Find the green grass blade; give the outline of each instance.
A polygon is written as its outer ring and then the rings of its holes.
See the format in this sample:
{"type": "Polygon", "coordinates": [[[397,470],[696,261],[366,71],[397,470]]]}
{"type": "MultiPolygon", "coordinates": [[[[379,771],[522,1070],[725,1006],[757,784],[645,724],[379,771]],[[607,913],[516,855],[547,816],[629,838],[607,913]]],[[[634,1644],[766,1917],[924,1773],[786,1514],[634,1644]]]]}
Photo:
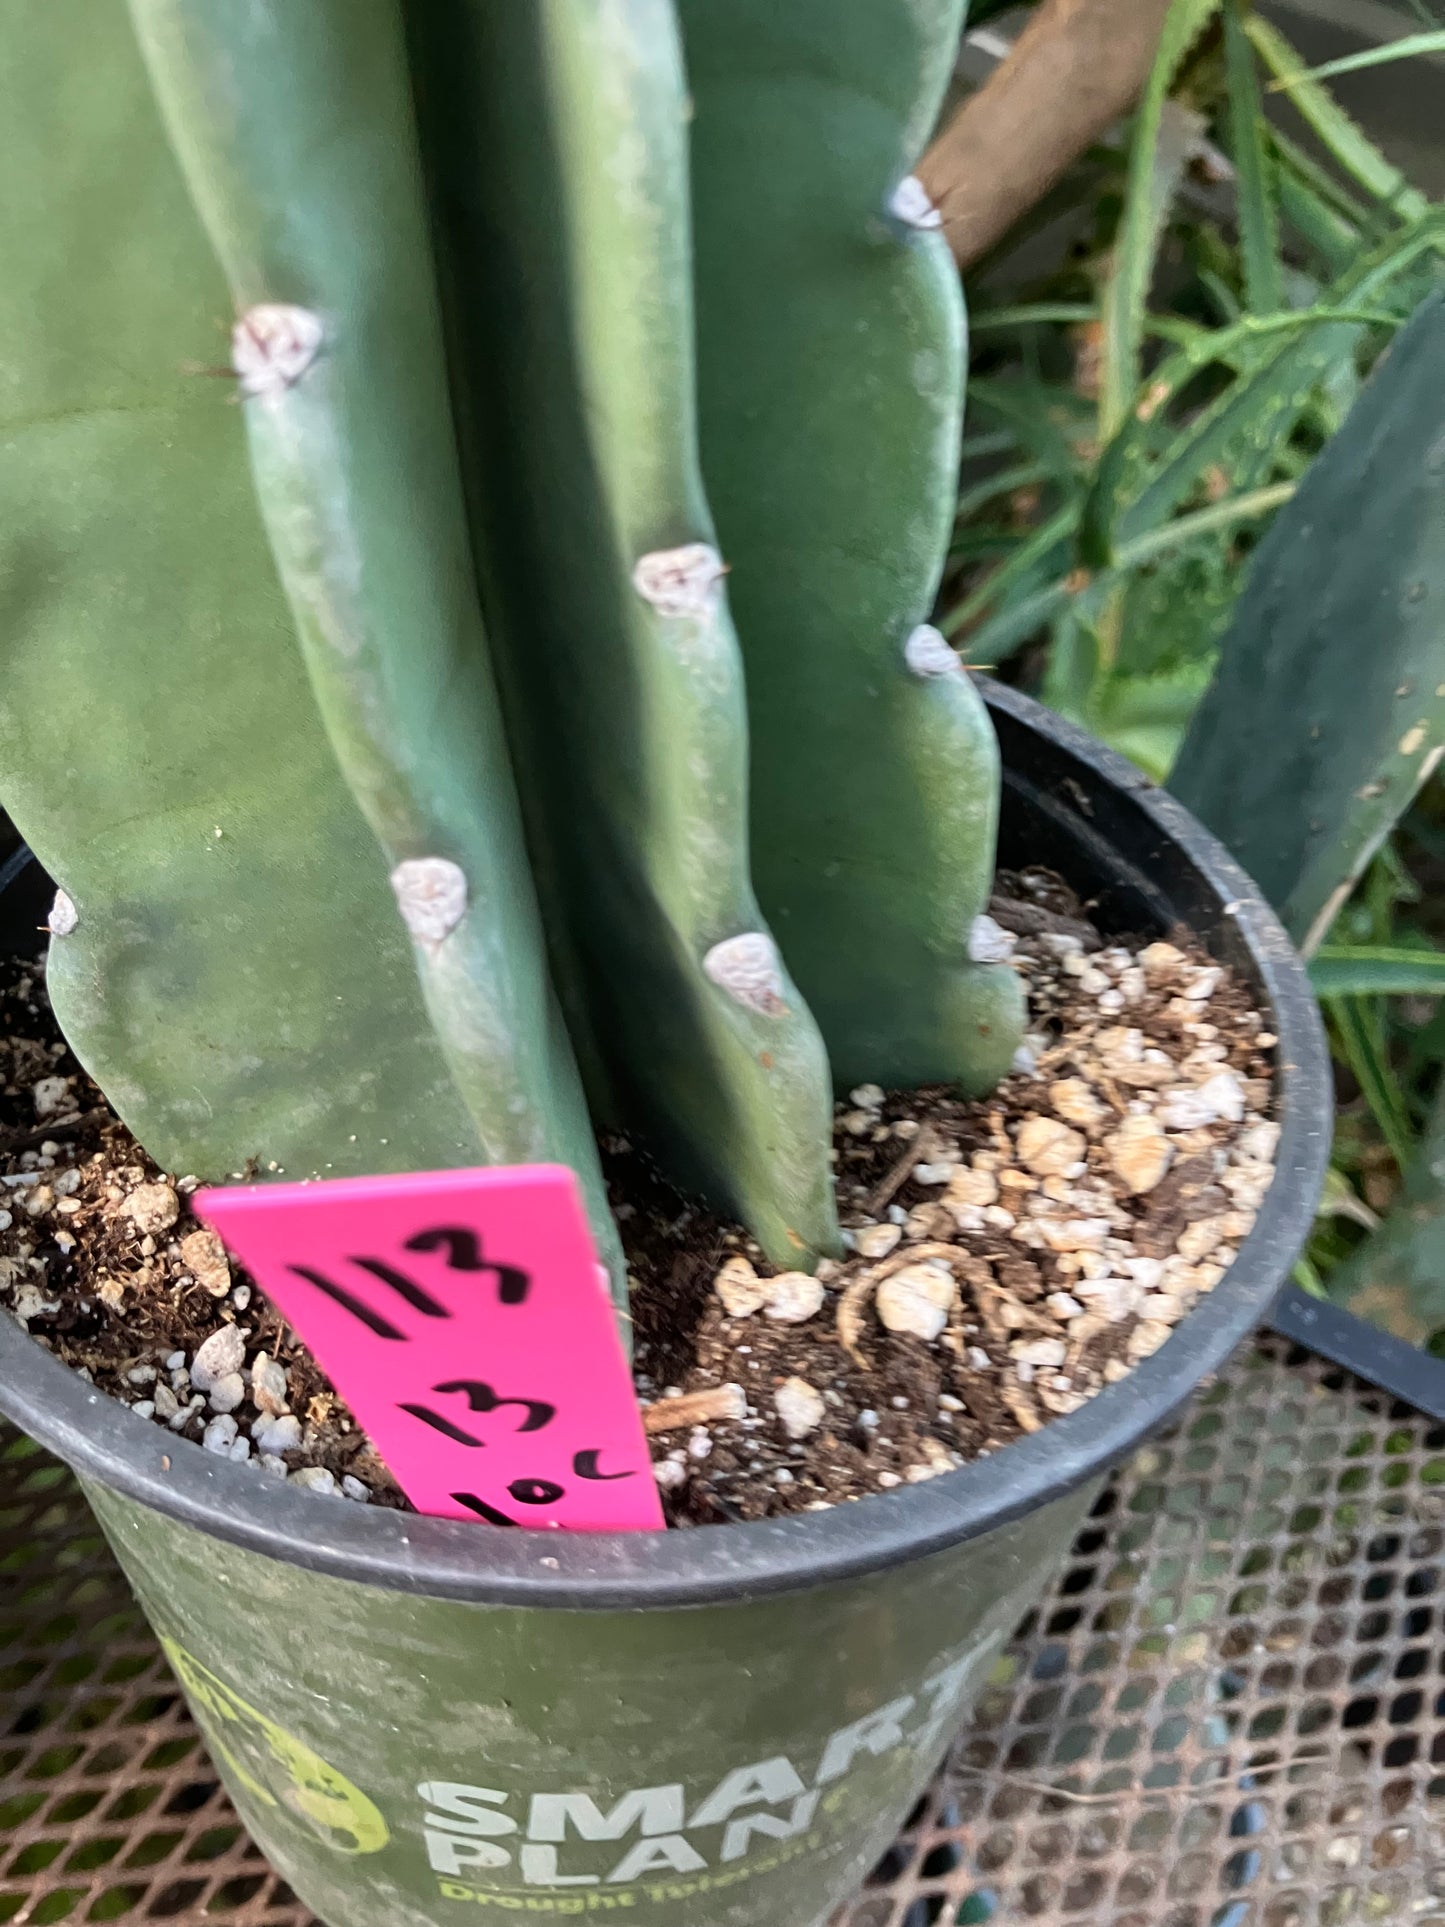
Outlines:
{"type": "Polygon", "coordinates": [[[1304,152],[1276,131],[1271,142],[1275,165],[1275,179],[1282,221],[1322,263],[1332,278],[1344,274],[1365,243],[1368,222],[1364,208],[1350,202],[1351,212],[1342,211],[1341,202],[1349,203],[1349,196],[1329,192],[1322,182],[1334,187],[1328,175],[1304,152]]]}
{"type": "Polygon", "coordinates": [[[1292,432],[1310,394],[1336,364],[1353,357],[1363,321],[1346,317],[1371,313],[1371,304],[1422,254],[1445,237],[1445,209],[1428,209],[1422,219],[1364,258],[1331,291],[1327,307],[1304,313],[1309,325],[1298,338],[1288,340],[1235,384],[1187,428],[1135,498],[1118,514],[1118,531],[1127,538],[1159,523],[1197,486],[1207,469],[1247,442],[1256,468],[1272,460],[1292,432]]]}
{"type": "Polygon", "coordinates": [[[1070,540],[1077,526],[1079,509],[1077,503],[1068,503],[1058,510],[1021,542],[1009,561],[991,574],[945,614],[939,625],[945,635],[954,638],[975,618],[1014,589],[1055,550],[1070,540]]]}
{"type": "Polygon", "coordinates": [[[1253,310],[1268,312],[1285,307],[1272,160],[1259,89],[1256,57],[1244,30],[1244,0],[1224,0],[1224,28],[1230,141],[1237,177],[1237,211],[1241,260],[1247,301],[1253,310]]]}
{"type": "Polygon", "coordinates": [[[1199,537],[1272,513],[1295,493],[1296,483],[1284,482],[1233,496],[1183,516],[1120,545],[1116,557],[1116,570],[1123,572],[1145,565],[1199,537]]]}
{"type": "Polygon", "coordinates": [[[1229,327],[1203,332],[1160,366],[1150,385],[1147,408],[1135,408],[1102,453],[1081,516],[1080,554],[1086,565],[1103,568],[1112,564],[1116,530],[1126,521],[1133,534],[1163,522],[1195,484],[1248,414],[1247,405],[1234,408],[1220,437],[1208,433],[1212,423],[1242,397],[1256,392],[1241,381],[1177,437],[1152,478],[1144,483],[1132,505],[1125,505],[1128,484],[1141,471],[1156,416],[1211,364],[1224,363],[1275,335],[1299,338],[1323,326],[1395,325],[1397,317],[1366,307],[1325,306],[1296,312],[1244,317],[1229,327]]]}
{"type": "Polygon", "coordinates": [[[1139,386],[1144,316],[1159,240],[1189,149],[1182,113],[1171,124],[1165,113],[1169,88],[1181,61],[1216,10],[1220,0],[1173,0],[1139,109],[1131,151],[1124,213],[1104,301],[1105,331],[1100,401],[1100,429],[1105,438],[1114,433],[1132,406],[1139,386]]]}
{"type": "MultiPolygon", "coordinates": [[[[1292,496],[1296,484],[1284,483],[1233,497],[1180,518],[1121,547],[1111,568],[1089,579],[1073,573],[1060,577],[983,623],[960,649],[965,662],[976,667],[997,664],[1067,607],[1070,600],[1086,589],[1107,596],[1135,570],[1204,536],[1274,511],[1292,496]]],[[[1008,569],[1012,586],[1021,574],[1020,551],[939,623],[945,634],[955,637],[977,611],[988,606],[988,591],[1008,569]]],[[[1031,564],[1058,542],[1068,511],[1062,511],[1031,538],[1031,564]]]]}
{"type": "MultiPolygon", "coordinates": [[[[968,390],[968,413],[975,418],[980,410],[1008,424],[1014,444],[1028,451],[1058,476],[1080,469],[1079,451],[1065,424],[1072,408],[1077,407],[1076,423],[1080,440],[1093,429],[1093,412],[1083,398],[1028,381],[989,376],[971,380],[968,390]]],[[[981,454],[986,437],[976,436],[964,443],[965,456],[981,454]]]]}
{"type": "Polygon", "coordinates": [[[1051,472],[1044,464],[1032,460],[1001,469],[960,493],[955,510],[955,523],[964,522],[979,509],[1001,496],[1047,479],[1051,472]]]}
{"type": "Polygon", "coordinates": [[[1402,59],[1445,54],[1445,29],[1403,36],[1395,41],[1327,62],[1302,74],[1276,80],[1271,87],[1272,92],[1292,90],[1308,81],[1316,82],[1375,67],[1402,59]]]}
{"type": "Polygon", "coordinates": [[[1341,1052],[1398,1164],[1404,1169],[1413,1153],[1414,1137],[1406,1098],[1388,1062],[1379,1007],[1372,1000],[1356,996],[1339,996],[1328,999],[1327,1010],[1332,1018],[1341,1052]]]}
{"type": "Polygon", "coordinates": [[[1310,963],[1310,978],[1318,996],[1361,995],[1445,995],[1445,955],[1431,950],[1389,946],[1368,946],[1324,945],[1310,963]]]}
{"type": "Polygon", "coordinates": [[[1247,20],[1246,31],[1267,70],[1288,89],[1289,98],[1331,157],[1365,190],[1403,220],[1417,221],[1424,215],[1430,203],[1376,147],[1322,84],[1311,75],[1298,55],[1279,31],[1255,12],[1247,20]]]}
{"type": "Polygon", "coordinates": [[[969,319],[970,334],[974,336],[1040,324],[1082,324],[1098,319],[1098,308],[1090,303],[1040,302],[972,312],[969,319]]]}

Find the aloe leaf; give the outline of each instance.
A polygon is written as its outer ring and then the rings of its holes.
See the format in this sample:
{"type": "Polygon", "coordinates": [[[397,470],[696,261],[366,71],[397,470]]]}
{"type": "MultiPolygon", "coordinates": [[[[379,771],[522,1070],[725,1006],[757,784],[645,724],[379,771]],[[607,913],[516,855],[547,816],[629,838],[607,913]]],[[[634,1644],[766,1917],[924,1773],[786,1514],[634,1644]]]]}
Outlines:
{"type": "Polygon", "coordinates": [[[1301,75],[1277,80],[1272,91],[1293,90],[1307,81],[1315,82],[1369,69],[1399,60],[1445,53],[1445,30],[1435,30],[1401,37],[1392,42],[1329,61],[1301,75]]]}
{"type": "Polygon", "coordinates": [[[1363,212],[1357,220],[1341,212],[1334,198],[1322,193],[1310,170],[1300,165],[1303,155],[1276,132],[1271,143],[1276,165],[1275,178],[1282,220],[1323,263],[1330,275],[1341,275],[1360,252],[1365,231],[1363,212]]]}
{"type": "MultiPolygon", "coordinates": [[[[1112,567],[1093,576],[1078,570],[1053,580],[974,629],[960,651],[965,662],[975,666],[992,666],[1001,661],[1061,611],[1073,597],[1086,593],[1096,602],[1125,580],[1128,574],[1202,537],[1275,511],[1295,493],[1294,483],[1283,483],[1211,504],[1119,547],[1112,567]]],[[[970,609],[971,598],[943,619],[944,633],[957,634],[968,618],[959,612],[970,609]]],[[[1057,521],[1035,532],[1039,538],[1053,529],[1057,546],[1057,521]]],[[[987,582],[974,594],[981,599],[987,582]]],[[[1040,553],[1049,552],[1041,542],[1040,553]]]]}
{"type": "Polygon", "coordinates": [[[1288,338],[1237,380],[1178,435],[1166,457],[1156,465],[1123,505],[1117,505],[1129,461],[1129,450],[1109,451],[1100,465],[1091,505],[1085,509],[1085,528],[1108,549],[1108,529],[1121,541],[1161,524],[1200,483],[1209,468],[1237,459],[1250,471],[1233,477],[1241,484],[1269,469],[1294,428],[1311,394],[1337,364],[1353,356],[1363,328],[1388,319],[1373,312],[1372,304],[1445,234],[1445,209],[1432,209],[1409,229],[1394,235],[1337,282],[1320,310],[1271,320],[1288,338]]]}
{"type": "Polygon", "coordinates": [[[1182,60],[1217,9],[1220,0],[1173,0],[1139,108],[1131,147],[1124,213],[1104,301],[1104,342],[1100,402],[1100,429],[1105,438],[1114,433],[1131,407],[1139,387],[1144,315],[1159,242],[1168,208],[1198,129],[1196,118],[1183,109],[1167,114],[1169,87],[1182,60]]]}
{"type": "Polygon", "coordinates": [[[1445,955],[1432,950],[1392,946],[1326,945],[1317,951],[1309,966],[1312,984],[1319,996],[1348,995],[1445,995],[1445,955]]]}
{"type": "Polygon", "coordinates": [[[1260,57],[1332,158],[1366,190],[1404,221],[1418,221],[1426,212],[1430,203],[1376,147],[1318,79],[1311,77],[1303,61],[1280,33],[1257,12],[1251,12],[1245,28],[1260,57]]]}
{"type": "MultiPolygon", "coordinates": [[[[1396,318],[1379,310],[1330,305],[1293,313],[1244,317],[1228,328],[1206,331],[1158,368],[1146,398],[1103,451],[1081,513],[1080,555],[1087,565],[1108,566],[1117,537],[1161,525],[1238,435],[1270,419],[1270,404],[1283,387],[1293,396],[1294,362],[1282,360],[1290,349],[1319,329],[1357,330],[1366,325],[1395,325],[1396,318]],[[1216,402],[1209,404],[1192,423],[1177,432],[1152,472],[1144,468],[1151,438],[1157,438],[1156,418],[1211,364],[1228,362],[1241,350],[1250,350],[1273,336],[1285,337],[1285,347],[1274,351],[1268,360],[1244,371],[1216,402]]],[[[1282,438],[1279,419],[1269,440],[1255,433],[1255,444],[1273,451],[1282,438]]],[[[1293,409],[1276,406],[1285,431],[1292,427],[1302,401],[1293,409]]],[[[1336,353],[1352,349],[1356,334],[1336,336],[1336,353]]]]}
{"type": "Polygon", "coordinates": [[[1224,28],[1230,144],[1237,177],[1237,212],[1241,261],[1247,301],[1256,312],[1270,312],[1285,307],[1272,162],[1260,95],[1255,55],[1244,30],[1245,0],[1224,0],[1224,28]]]}
{"type": "Polygon", "coordinates": [[[1438,290],[1421,307],[1370,379],[1341,431],[1323,450],[1261,544],[1223,644],[1215,680],[1194,718],[1170,786],[1232,847],[1306,951],[1318,946],[1352,884],[1437,761],[1445,739],[1445,298],[1438,290]]]}

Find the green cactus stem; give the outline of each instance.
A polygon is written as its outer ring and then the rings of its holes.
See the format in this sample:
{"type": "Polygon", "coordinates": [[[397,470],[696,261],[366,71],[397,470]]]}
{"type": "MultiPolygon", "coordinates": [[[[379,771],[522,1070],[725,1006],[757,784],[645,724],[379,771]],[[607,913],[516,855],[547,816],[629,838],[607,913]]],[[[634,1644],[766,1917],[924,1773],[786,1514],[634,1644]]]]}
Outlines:
{"type": "Polygon", "coordinates": [[[0,0],[0,158],[10,186],[0,212],[0,754],[6,808],[63,889],[52,917],[49,990],[65,1034],[132,1130],[167,1170],[218,1182],[253,1165],[259,1175],[299,1178],[477,1163],[478,1138],[434,1040],[374,842],[339,777],[313,707],[255,505],[236,413],[222,384],[197,372],[225,359],[226,291],[168,148],[124,11],[83,0],[0,0]]]}
{"type": "Polygon", "coordinates": [[[1297,942],[1313,951],[1369,859],[1441,757],[1445,736],[1445,294],[1434,293],[1421,305],[1262,542],[1224,640],[1215,680],[1196,712],[1169,782],[1172,790],[1226,842],[1269,897],[1297,942]]]}
{"type": "Polygon", "coordinates": [[[946,85],[962,18],[958,0],[683,0],[679,8],[694,109],[692,133],[703,461],[744,656],[752,737],[753,862],[759,895],[790,967],[819,1021],[839,1081],[910,1085],[948,1079],[979,1093],[1008,1069],[1023,1024],[1020,986],[1012,970],[970,960],[970,939],[989,892],[996,831],[997,751],[983,705],[956,656],[927,624],[947,548],[961,424],[964,322],[955,269],[926,196],[911,174],[946,85]]]}
{"type": "Polygon", "coordinates": [[[741,663],[696,457],[685,87],[670,0],[534,0],[524,6],[421,0],[411,17],[424,139],[433,179],[462,420],[489,618],[539,885],[570,1024],[606,1082],[593,1103],[640,1123],[670,1171],[741,1215],[775,1261],[803,1264],[838,1245],[829,1168],[830,1082],[823,1040],[783,966],[751,889],[748,860],[746,715],[741,663]]]}
{"type": "Polygon", "coordinates": [[[612,1231],[579,1079],[554,1001],[475,589],[445,373],[402,24],[392,0],[234,3],[230,0],[133,0],[131,12],[172,142],[241,314],[233,341],[256,487],[320,711],[343,774],[384,851],[432,1021],[488,1162],[562,1161],[589,1187],[598,1235],[612,1231]]]}

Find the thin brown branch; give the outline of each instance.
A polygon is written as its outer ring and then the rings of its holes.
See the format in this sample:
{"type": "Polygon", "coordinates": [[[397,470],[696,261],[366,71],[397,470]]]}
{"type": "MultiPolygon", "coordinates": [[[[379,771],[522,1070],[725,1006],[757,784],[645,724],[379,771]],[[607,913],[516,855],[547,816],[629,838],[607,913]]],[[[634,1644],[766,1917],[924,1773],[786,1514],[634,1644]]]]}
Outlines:
{"type": "Polygon", "coordinates": [[[984,85],[964,102],[925,155],[916,172],[943,217],[945,235],[961,268],[980,258],[1047,191],[1077,157],[1136,101],[1149,71],[1170,0],[1042,0],[1018,41],[984,85]]]}

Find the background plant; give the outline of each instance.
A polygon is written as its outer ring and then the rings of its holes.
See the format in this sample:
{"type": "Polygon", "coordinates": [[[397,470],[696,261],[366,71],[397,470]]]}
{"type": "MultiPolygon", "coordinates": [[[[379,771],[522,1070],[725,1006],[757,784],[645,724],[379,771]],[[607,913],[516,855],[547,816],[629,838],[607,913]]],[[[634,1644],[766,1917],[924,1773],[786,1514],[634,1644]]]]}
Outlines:
{"type": "MultiPolygon", "coordinates": [[[[1403,178],[1275,29],[1238,0],[1175,0],[1137,115],[1083,158],[973,276],[973,368],[963,482],[940,623],[975,665],[996,665],[1165,781],[1215,670],[1222,638],[1260,654],[1275,636],[1247,631],[1250,563],[1261,538],[1355,405],[1363,383],[1405,318],[1442,279],[1443,212],[1403,178]]],[[[1439,1123],[1434,1108],[1444,1037],[1436,1001],[1445,981],[1438,945],[1439,791],[1432,783],[1406,808],[1443,740],[1433,713],[1407,780],[1357,801],[1349,791],[1323,864],[1342,882],[1366,871],[1327,931],[1303,919],[1339,1065],[1340,1097],[1334,1176],[1303,1278],[1353,1297],[1389,1268],[1394,1293],[1375,1292],[1369,1305],[1421,1340],[1445,1325],[1445,1300],[1419,1301],[1440,1229],[1439,1123]],[[1375,1242],[1407,1173],[1409,1198],[1375,1242]]],[[[1240,763],[1271,762],[1254,689],[1234,715],[1240,763]]],[[[1364,660],[1338,674],[1334,713],[1343,724],[1359,706],[1364,660]]],[[[1228,727],[1223,681],[1215,687],[1215,727],[1228,727]]],[[[1291,711],[1283,695],[1270,722],[1287,730],[1291,711]]],[[[1353,784],[1371,791],[1382,773],[1371,766],[1353,784]]],[[[1379,751],[1407,738],[1414,716],[1379,751]]]]}

